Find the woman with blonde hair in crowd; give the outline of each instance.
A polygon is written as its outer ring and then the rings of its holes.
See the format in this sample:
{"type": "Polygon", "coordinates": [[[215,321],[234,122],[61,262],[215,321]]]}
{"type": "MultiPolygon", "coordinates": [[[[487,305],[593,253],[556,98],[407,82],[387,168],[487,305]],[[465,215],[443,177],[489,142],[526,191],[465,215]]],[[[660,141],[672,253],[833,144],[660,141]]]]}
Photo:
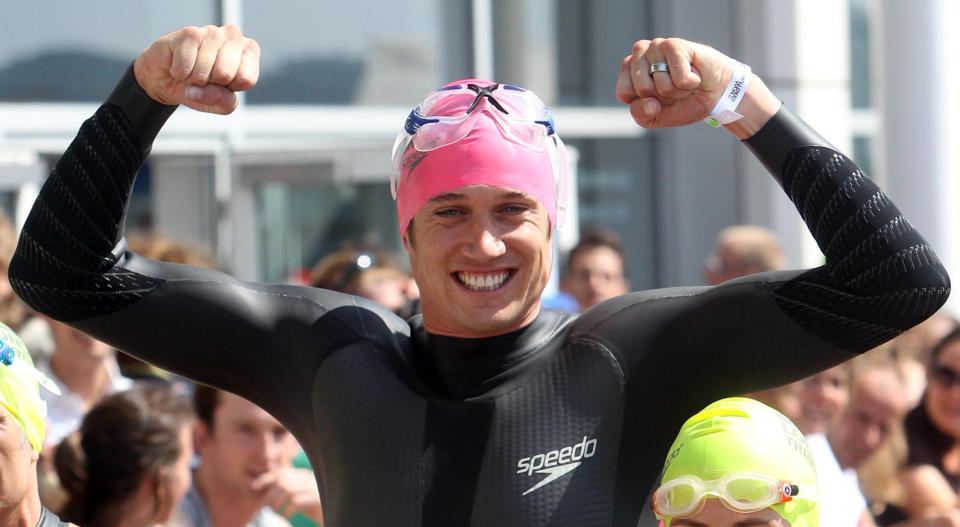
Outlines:
{"type": "Polygon", "coordinates": [[[331,253],[318,262],[310,272],[310,286],[359,296],[373,300],[402,317],[407,318],[417,313],[419,309],[418,305],[419,291],[410,274],[386,251],[377,249],[365,250],[346,250],[331,253]]]}
{"type": "Polygon", "coordinates": [[[55,462],[60,479],[70,498],[60,515],[63,519],[87,527],[142,527],[165,524],[176,509],[191,483],[190,462],[193,452],[191,438],[192,410],[186,395],[168,385],[150,383],[105,398],[86,415],[80,430],[70,436],[56,449],[55,462]]]}

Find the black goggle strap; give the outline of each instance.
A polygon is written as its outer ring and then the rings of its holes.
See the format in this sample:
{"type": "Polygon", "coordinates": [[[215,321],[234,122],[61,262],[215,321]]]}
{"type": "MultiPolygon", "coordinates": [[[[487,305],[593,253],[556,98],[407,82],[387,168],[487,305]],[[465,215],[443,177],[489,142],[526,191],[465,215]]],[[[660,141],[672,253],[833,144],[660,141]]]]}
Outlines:
{"type": "Polygon", "coordinates": [[[467,114],[471,113],[476,107],[481,99],[482,98],[487,98],[494,107],[505,114],[510,114],[496,99],[491,93],[501,86],[497,83],[482,88],[474,84],[467,84],[467,88],[477,93],[476,97],[466,111],[467,114]]]}

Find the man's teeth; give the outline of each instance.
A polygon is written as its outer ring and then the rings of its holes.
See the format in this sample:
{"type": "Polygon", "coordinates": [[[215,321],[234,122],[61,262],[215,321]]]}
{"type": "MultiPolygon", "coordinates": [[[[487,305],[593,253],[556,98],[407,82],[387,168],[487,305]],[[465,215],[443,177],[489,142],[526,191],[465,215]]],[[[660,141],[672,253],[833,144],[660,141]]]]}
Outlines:
{"type": "Polygon", "coordinates": [[[503,271],[498,273],[474,273],[458,272],[457,275],[461,283],[469,289],[479,291],[491,291],[500,287],[510,275],[510,271],[503,271]]]}

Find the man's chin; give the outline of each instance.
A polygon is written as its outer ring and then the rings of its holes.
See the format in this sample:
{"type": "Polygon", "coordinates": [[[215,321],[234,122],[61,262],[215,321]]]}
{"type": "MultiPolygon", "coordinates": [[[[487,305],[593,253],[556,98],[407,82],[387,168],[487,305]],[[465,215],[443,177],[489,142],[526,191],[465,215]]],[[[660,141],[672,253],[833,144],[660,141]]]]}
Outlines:
{"type": "Polygon", "coordinates": [[[502,334],[518,330],[530,324],[536,316],[536,311],[531,312],[521,311],[512,306],[501,308],[489,308],[476,310],[462,320],[462,327],[466,332],[475,333],[478,337],[502,334]]]}

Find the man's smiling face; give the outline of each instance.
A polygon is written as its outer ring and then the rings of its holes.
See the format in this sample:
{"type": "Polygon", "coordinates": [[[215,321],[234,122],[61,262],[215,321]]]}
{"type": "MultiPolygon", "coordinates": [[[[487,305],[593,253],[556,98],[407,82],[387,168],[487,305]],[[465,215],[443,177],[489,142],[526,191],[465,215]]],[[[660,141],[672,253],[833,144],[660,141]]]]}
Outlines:
{"type": "Polygon", "coordinates": [[[548,280],[552,264],[551,228],[546,209],[533,196],[508,188],[483,185],[469,185],[433,198],[417,212],[404,238],[414,276],[420,290],[424,325],[431,333],[470,338],[492,336],[520,329],[531,323],[539,312],[540,296],[548,280]]]}

